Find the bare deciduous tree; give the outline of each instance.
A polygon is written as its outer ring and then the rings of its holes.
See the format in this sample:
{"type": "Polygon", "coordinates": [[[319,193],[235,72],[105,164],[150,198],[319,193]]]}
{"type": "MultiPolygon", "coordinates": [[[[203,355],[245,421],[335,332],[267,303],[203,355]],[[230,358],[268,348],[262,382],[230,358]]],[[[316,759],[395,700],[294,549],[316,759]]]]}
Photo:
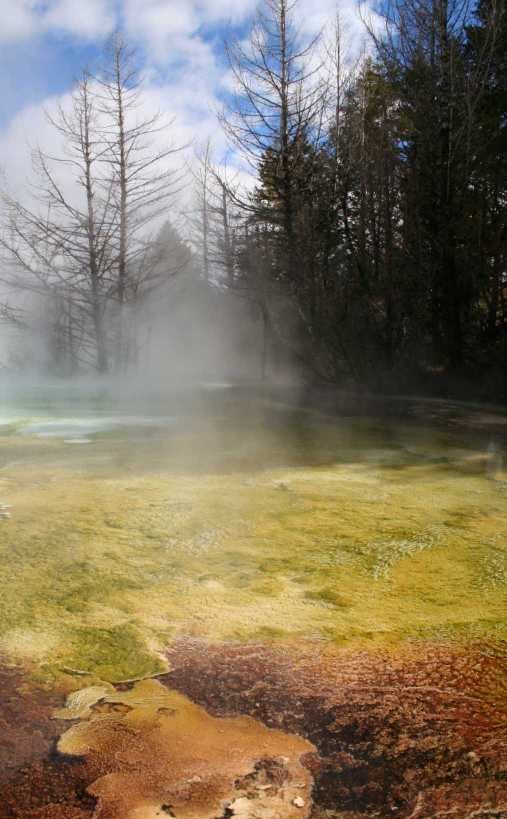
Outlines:
{"type": "Polygon", "coordinates": [[[95,78],[85,71],[74,89],[69,109],[60,106],[55,115],[47,115],[63,148],[54,155],[38,149],[33,153],[34,183],[26,204],[3,191],[4,227],[0,240],[6,259],[4,279],[13,287],[38,294],[56,307],[59,357],[64,349],[72,372],[79,365],[92,366],[99,372],[127,368],[131,351],[135,349],[135,312],[143,297],[181,270],[181,258],[161,265],[160,244],[154,240],[168,214],[168,209],[182,183],[182,171],[174,166],[174,156],[180,149],[167,143],[170,125],[157,114],[142,115],[143,96],[132,53],[120,36],[111,41],[104,70],[95,78]],[[126,327],[125,307],[129,307],[130,327],[126,327]]]}
{"type": "Polygon", "coordinates": [[[87,362],[94,358],[95,368],[101,373],[108,369],[107,333],[105,323],[107,300],[111,291],[111,242],[114,235],[116,218],[111,186],[100,177],[98,164],[103,154],[103,147],[97,135],[97,112],[91,96],[89,75],[84,73],[75,88],[69,110],[60,107],[50,121],[63,144],[62,155],[54,156],[37,149],[33,155],[34,181],[29,204],[25,205],[5,192],[2,197],[6,223],[0,239],[0,244],[6,254],[7,282],[18,289],[32,292],[61,304],[65,303],[72,312],[68,350],[72,369],[80,356],[87,362]],[[74,342],[79,336],[81,340],[78,351],[74,342]]]}
{"type": "MultiPolygon", "coordinates": [[[[144,114],[140,79],[134,52],[120,35],[116,35],[109,44],[105,66],[97,77],[98,86],[97,99],[102,118],[100,132],[103,153],[100,160],[105,178],[112,191],[112,200],[116,214],[116,226],[112,243],[113,268],[116,279],[115,297],[118,305],[116,347],[116,366],[124,369],[128,364],[128,335],[125,331],[125,305],[134,306],[142,290],[151,288],[164,277],[150,246],[170,206],[183,184],[183,169],[176,166],[174,161],[183,146],[173,146],[169,137],[172,121],[163,118],[160,113],[144,114]]],[[[175,271],[166,270],[164,274],[168,276],[175,271]]]]}

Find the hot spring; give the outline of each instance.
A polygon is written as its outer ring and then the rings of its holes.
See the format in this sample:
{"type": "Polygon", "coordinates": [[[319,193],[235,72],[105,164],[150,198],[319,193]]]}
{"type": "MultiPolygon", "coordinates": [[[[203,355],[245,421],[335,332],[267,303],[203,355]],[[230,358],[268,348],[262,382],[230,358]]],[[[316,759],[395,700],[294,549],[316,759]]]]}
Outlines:
{"type": "MultiPolygon", "coordinates": [[[[5,675],[27,694],[17,701],[9,755],[13,759],[30,724],[45,738],[41,748],[21,753],[24,769],[45,758],[44,744],[66,731],[46,703],[63,705],[68,693],[99,687],[96,702],[143,682],[178,691],[219,718],[241,715],[307,738],[322,762],[312,767],[314,795],[297,808],[314,816],[411,815],[418,793],[426,794],[426,758],[418,744],[426,737],[454,752],[447,733],[450,719],[464,743],[455,754],[471,761],[488,756],[474,747],[474,736],[487,745],[500,726],[483,729],[492,709],[505,715],[505,654],[507,595],[507,474],[505,470],[505,418],[491,410],[434,402],[400,401],[359,402],[349,397],[324,412],[286,391],[257,391],[213,385],[154,399],[116,399],[95,389],[85,396],[64,388],[20,392],[3,403],[0,421],[0,539],[2,574],[0,645],[5,675]],[[343,731],[330,749],[330,713],[339,723],[344,694],[355,699],[366,686],[371,701],[355,704],[356,734],[343,731]],[[395,709],[399,736],[415,736],[395,753],[384,736],[395,709]],[[447,716],[434,716],[443,706],[427,699],[431,690],[453,693],[447,716]],[[460,712],[461,689],[478,702],[473,718],[460,712]],[[402,713],[400,702],[420,690],[425,703],[402,713]],[[34,698],[48,716],[43,730],[33,712],[34,698]],[[364,743],[380,748],[376,762],[364,743]],[[318,714],[308,704],[321,697],[318,714]]],[[[164,803],[156,791],[112,811],[107,796],[92,789],[95,772],[82,780],[103,813],[86,803],[68,802],[69,813],[4,813],[8,816],[156,816],[164,803]]],[[[472,772],[441,761],[443,781],[468,781],[472,772]]],[[[5,805],[21,804],[11,788],[18,769],[2,775],[5,805]]],[[[132,763],[139,768],[150,753],[148,742],[132,763]]],[[[185,816],[184,800],[167,815],[185,816]]],[[[52,794],[39,808],[55,811],[52,794]]],[[[498,771],[480,774],[494,785],[498,771]]],[[[291,815],[237,812],[224,815],[291,815]]],[[[202,804],[195,816],[208,816],[202,804]]]]}

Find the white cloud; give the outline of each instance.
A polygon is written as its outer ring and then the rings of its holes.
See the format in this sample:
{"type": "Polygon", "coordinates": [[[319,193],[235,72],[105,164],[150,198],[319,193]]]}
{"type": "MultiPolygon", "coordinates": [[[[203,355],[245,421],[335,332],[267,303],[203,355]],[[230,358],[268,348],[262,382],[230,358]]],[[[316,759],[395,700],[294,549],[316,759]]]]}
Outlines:
{"type": "Polygon", "coordinates": [[[237,23],[246,18],[255,8],[257,4],[257,0],[203,0],[196,4],[204,19],[208,22],[215,22],[221,20],[229,20],[233,23],[237,23]]]}
{"type": "Polygon", "coordinates": [[[190,37],[199,24],[194,3],[183,3],[172,0],[126,0],[123,11],[123,17],[126,30],[130,36],[144,43],[150,50],[152,55],[159,59],[163,59],[165,49],[172,39],[184,37],[190,37]]]}
{"type": "Polygon", "coordinates": [[[236,24],[244,20],[255,7],[257,0],[183,0],[123,0],[121,16],[127,32],[132,37],[142,42],[148,49],[152,59],[161,62],[177,58],[179,50],[190,51],[190,41],[203,41],[199,33],[203,27],[211,26],[230,22],[236,24]]]}
{"type": "Polygon", "coordinates": [[[112,31],[116,23],[115,15],[111,4],[105,0],[69,0],[57,0],[50,4],[43,21],[46,28],[64,31],[70,34],[90,39],[104,37],[112,31]]]}
{"type": "Polygon", "coordinates": [[[9,42],[22,40],[54,31],[66,33],[86,39],[101,37],[110,33],[116,23],[111,0],[47,0],[43,3],[32,0],[0,0],[0,41],[9,42]]]}
{"type": "MultiPolygon", "coordinates": [[[[102,40],[119,22],[123,25],[132,43],[141,45],[146,58],[145,73],[147,84],[143,104],[147,112],[161,110],[174,120],[169,135],[174,144],[186,144],[193,141],[202,142],[212,136],[219,154],[225,152],[225,142],[214,113],[220,106],[219,98],[230,78],[220,52],[219,34],[228,20],[236,24],[247,19],[257,4],[257,0],[0,0],[1,29],[0,39],[9,40],[25,38],[29,44],[36,36],[49,32],[63,32],[85,41],[102,40]]],[[[0,137],[0,163],[6,169],[13,190],[19,189],[30,174],[30,148],[38,145],[51,151],[55,145],[52,130],[45,120],[43,109],[55,105],[55,100],[50,98],[39,105],[27,107],[18,113],[0,137]]],[[[312,34],[325,27],[325,34],[330,33],[330,24],[336,13],[336,0],[300,0],[300,17],[303,33],[312,34]]],[[[346,50],[348,45],[357,53],[364,30],[355,0],[341,0],[339,7],[346,50]]]]}
{"type": "Polygon", "coordinates": [[[6,41],[22,39],[31,36],[34,30],[34,19],[33,2],[30,0],[1,0],[0,5],[0,16],[1,20],[0,33],[0,40],[6,41]]]}
{"type": "MultiPolygon", "coordinates": [[[[219,128],[213,109],[217,102],[214,96],[212,82],[204,91],[197,74],[192,81],[184,85],[180,82],[170,83],[152,83],[145,86],[134,116],[137,121],[148,120],[160,112],[162,129],[151,138],[154,152],[179,147],[184,149],[170,157],[170,166],[181,172],[192,158],[195,143],[212,139],[222,155],[225,149],[224,137],[219,128]]],[[[65,148],[62,138],[48,119],[46,112],[54,117],[59,106],[69,112],[71,104],[71,92],[61,96],[48,98],[43,103],[26,107],[15,116],[0,137],[0,156],[8,191],[26,203],[33,203],[34,177],[32,166],[32,157],[34,149],[38,148],[54,157],[66,157],[65,148]]],[[[67,165],[51,164],[65,197],[79,207],[81,194],[73,175],[68,173],[67,165]]],[[[176,212],[180,205],[175,203],[176,212]]]]}
{"type": "Polygon", "coordinates": [[[62,104],[65,108],[70,100],[70,93],[58,99],[54,98],[45,99],[44,104],[27,106],[13,118],[8,127],[1,135],[0,142],[0,155],[2,159],[2,164],[9,191],[17,196],[24,198],[27,194],[32,177],[31,166],[32,153],[39,146],[45,150],[57,154],[61,152],[61,141],[52,125],[48,121],[45,111],[55,110],[57,104],[62,104]]]}

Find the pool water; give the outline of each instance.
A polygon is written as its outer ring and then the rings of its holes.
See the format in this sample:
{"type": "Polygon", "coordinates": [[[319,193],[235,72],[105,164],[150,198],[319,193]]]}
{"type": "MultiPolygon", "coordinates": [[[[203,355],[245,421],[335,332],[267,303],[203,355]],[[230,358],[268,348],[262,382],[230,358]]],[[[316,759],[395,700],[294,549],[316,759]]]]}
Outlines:
{"type": "Polygon", "coordinates": [[[6,658],[27,667],[38,680],[55,680],[68,667],[113,682],[151,674],[164,669],[164,648],[183,635],[215,640],[295,641],[310,638],[343,646],[395,645],[414,638],[447,637],[458,640],[485,635],[505,639],[507,602],[507,479],[502,458],[502,438],[493,439],[489,430],[475,431],[397,413],[397,417],[355,413],[325,414],[264,394],[226,389],[182,394],[148,404],[116,401],[102,397],[31,396],[29,401],[4,406],[0,427],[0,499],[11,515],[0,520],[2,591],[0,598],[0,649],[6,658]]]}
{"type": "Polygon", "coordinates": [[[291,390],[210,385],[152,397],[63,385],[6,393],[0,409],[0,725],[0,819],[153,819],[167,815],[184,819],[364,819],[368,817],[507,816],[507,560],[506,415],[494,409],[441,402],[310,395],[291,390]]]}

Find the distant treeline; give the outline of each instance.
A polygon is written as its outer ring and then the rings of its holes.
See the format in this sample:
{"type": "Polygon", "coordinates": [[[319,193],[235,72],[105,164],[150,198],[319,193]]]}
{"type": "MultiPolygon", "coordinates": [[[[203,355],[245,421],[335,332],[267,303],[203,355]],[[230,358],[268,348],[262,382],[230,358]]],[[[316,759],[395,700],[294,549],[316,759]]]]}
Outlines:
{"type": "Polygon", "coordinates": [[[505,0],[481,0],[475,8],[460,0],[391,0],[382,8],[383,20],[366,21],[366,55],[352,64],[346,36],[337,19],[333,36],[326,32],[309,44],[301,41],[298,4],[282,0],[264,0],[249,40],[228,45],[228,54],[237,89],[221,119],[231,142],[254,167],[257,178],[254,194],[242,195],[231,185],[215,185],[212,212],[223,275],[230,285],[256,302],[265,325],[267,368],[270,352],[285,347],[311,378],[356,382],[375,388],[435,388],[440,379],[449,385],[480,377],[484,394],[501,395],[506,386],[507,346],[507,17],[505,0]],[[227,211],[227,195],[235,209],[233,218],[227,211]]]}
{"type": "MultiPolygon", "coordinates": [[[[507,15],[505,0],[480,0],[476,7],[463,0],[387,0],[378,15],[364,21],[364,47],[350,41],[339,14],[319,36],[305,40],[298,0],[262,0],[248,36],[226,42],[230,83],[220,121],[232,148],[229,166],[207,146],[190,166],[195,193],[186,224],[192,234],[185,243],[169,224],[160,232],[160,218],[168,217],[184,181],[172,147],[151,148],[165,126],[159,117],[138,117],[143,95],[128,47],[117,36],[98,75],[84,75],[74,92],[72,110],[60,110],[53,123],[67,147],[58,160],[39,151],[34,157],[39,189],[38,208],[26,207],[4,194],[4,281],[45,301],[55,356],[69,373],[84,368],[126,370],[140,358],[143,307],[175,276],[190,272],[211,290],[227,290],[252,307],[245,311],[259,326],[259,370],[266,378],[288,364],[306,379],[381,389],[456,390],[460,383],[477,395],[505,397],[507,362],[507,15]],[[80,199],[61,182],[61,175],[72,174],[80,199]]],[[[3,306],[3,318],[22,327],[24,318],[11,304],[3,306]]]]}

